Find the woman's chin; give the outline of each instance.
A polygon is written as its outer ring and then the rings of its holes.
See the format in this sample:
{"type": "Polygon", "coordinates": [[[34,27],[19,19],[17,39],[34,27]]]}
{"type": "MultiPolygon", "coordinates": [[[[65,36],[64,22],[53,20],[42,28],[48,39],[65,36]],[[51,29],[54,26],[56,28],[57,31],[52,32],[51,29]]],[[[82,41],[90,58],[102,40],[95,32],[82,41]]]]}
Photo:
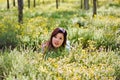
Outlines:
{"type": "Polygon", "coordinates": [[[53,47],[58,48],[60,47],[56,45],[53,47]]]}

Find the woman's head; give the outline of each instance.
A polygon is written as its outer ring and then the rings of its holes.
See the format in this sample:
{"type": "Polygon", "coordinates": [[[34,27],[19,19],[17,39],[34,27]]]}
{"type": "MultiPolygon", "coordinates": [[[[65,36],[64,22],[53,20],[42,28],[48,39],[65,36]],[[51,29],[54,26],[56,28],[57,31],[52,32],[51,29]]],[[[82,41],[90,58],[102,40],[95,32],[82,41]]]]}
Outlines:
{"type": "Polygon", "coordinates": [[[67,34],[66,30],[65,30],[62,28],[55,28],[51,35],[49,45],[54,48],[65,47],[67,38],[67,34]]]}

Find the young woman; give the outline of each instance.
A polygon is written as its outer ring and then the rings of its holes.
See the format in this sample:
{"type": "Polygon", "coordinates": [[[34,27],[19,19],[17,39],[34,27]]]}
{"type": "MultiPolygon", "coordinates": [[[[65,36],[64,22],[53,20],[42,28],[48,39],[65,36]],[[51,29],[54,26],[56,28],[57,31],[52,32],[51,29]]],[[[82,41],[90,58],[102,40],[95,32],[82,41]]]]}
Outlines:
{"type": "Polygon", "coordinates": [[[67,43],[67,33],[65,29],[61,28],[55,28],[52,33],[50,38],[49,41],[48,41],[43,44],[42,45],[42,52],[44,55],[44,57],[54,57],[52,58],[57,57],[63,55],[61,53],[63,50],[64,52],[66,48],[70,49],[69,48],[66,43],[67,43]]]}

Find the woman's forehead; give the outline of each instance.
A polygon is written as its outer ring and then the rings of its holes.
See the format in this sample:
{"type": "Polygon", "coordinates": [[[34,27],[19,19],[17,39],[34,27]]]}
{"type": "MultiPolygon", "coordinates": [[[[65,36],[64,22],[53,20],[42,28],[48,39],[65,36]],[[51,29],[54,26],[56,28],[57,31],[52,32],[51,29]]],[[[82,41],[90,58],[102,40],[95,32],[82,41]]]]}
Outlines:
{"type": "Polygon", "coordinates": [[[60,36],[64,36],[64,34],[62,33],[57,33],[56,35],[60,36]]]}
{"type": "Polygon", "coordinates": [[[54,36],[62,36],[63,38],[64,34],[62,33],[58,33],[54,36]]]}

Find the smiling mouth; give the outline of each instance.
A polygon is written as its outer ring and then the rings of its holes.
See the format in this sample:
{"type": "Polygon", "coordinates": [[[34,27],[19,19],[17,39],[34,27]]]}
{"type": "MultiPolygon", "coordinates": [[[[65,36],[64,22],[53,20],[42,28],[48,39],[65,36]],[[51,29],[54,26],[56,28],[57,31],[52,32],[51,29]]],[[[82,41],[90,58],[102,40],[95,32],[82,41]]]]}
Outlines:
{"type": "Polygon", "coordinates": [[[55,45],[59,45],[59,43],[55,43],[55,45]]]}

